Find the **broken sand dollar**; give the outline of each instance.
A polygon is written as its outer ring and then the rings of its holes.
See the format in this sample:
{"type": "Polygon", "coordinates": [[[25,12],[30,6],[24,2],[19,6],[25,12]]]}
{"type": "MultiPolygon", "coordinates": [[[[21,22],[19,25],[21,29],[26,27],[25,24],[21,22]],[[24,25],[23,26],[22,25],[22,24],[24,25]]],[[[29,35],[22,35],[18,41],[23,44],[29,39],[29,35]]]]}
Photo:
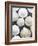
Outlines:
{"type": "Polygon", "coordinates": [[[20,37],[18,36],[14,36],[13,39],[20,39],[20,37]]]}
{"type": "Polygon", "coordinates": [[[20,26],[20,27],[24,25],[24,19],[23,18],[19,18],[17,21],[18,26],[20,26]]]}
{"type": "Polygon", "coordinates": [[[30,26],[32,25],[32,18],[33,17],[29,16],[25,19],[25,25],[30,26]]]}
{"type": "Polygon", "coordinates": [[[28,13],[26,8],[20,8],[18,13],[20,17],[24,18],[27,17],[28,13]]]}
{"type": "Polygon", "coordinates": [[[18,26],[17,25],[13,25],[12,28],[12,33],[15,37],[18,33],[19,35],[20,30],[18,26]]]}
{"type": "Polygon", "coordinates": [[[12,37],[13,38],[9,41],[12,42],[13,42],[14,39],[14,41],[20,39],[20,37],[19,36],[16,36],[12,37]]]}
{"type": "Polygon", "coordinates": [[[19,10],[19,8],[14,7],[12,10],[15,12],[19,10]]]}
{"type": "Polygon", "coordinates": [[[31,31],[28,29],[24,27],[21,31],[20,34],[21,37],[24,38],[32,36],[31,35],[31,31]]]}
{"type": "Polygon", "coordinates": [[[17,13],[15,11],[12,16],[12,20],[13,22],[17,21],[19,17],[17,13]]]}
{"type": "Polygon", "coordinates": [[[28,8],[28,10],[31,14],[32,12],[32,8],[28,8]]]}

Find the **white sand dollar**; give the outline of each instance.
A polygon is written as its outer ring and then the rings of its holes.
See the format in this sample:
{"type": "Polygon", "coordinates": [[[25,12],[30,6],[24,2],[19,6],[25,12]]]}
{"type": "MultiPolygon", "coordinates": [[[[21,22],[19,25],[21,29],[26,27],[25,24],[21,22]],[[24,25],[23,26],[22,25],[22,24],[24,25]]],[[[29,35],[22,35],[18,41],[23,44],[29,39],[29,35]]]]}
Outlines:
{"type": "Polygon", "coordinates": [[[15,37],[17,34],[19,34],[20,30],[18,26],[17,25],[13,25],[12,28],[12,32],[15,37]]]}
{"type": "Polygon", "coordinates": [[[20,8],[19,13],[18,11],[19,16],[23,18],[27,17],[28,13],[26,8],[20,8]]]}
{"type": "Polygon", "coordinates": [[[12,20],[13,22],[17,21],[19,17],[17,13],[15,11],[12,16],[12,20]]]}
{"type": "Polygon", "coordinates": [[[27,26],[31,26],[32,24],[32,18],[33,17],[29,16],[25,19],[25,23],[27,26]]]}
{"type": "Polygon", "coordinates": [[[30,37],[31,35],[31,31],[28,29],[24,27],[21,31],[20,36],[23,38],[30,37]]]}
{"type": "Polygon", "coordinates": [[[20,27],[24,25],[24,19],[23,18],[19,18],[17,21],[18,26],[20,26],[20,27]]]}

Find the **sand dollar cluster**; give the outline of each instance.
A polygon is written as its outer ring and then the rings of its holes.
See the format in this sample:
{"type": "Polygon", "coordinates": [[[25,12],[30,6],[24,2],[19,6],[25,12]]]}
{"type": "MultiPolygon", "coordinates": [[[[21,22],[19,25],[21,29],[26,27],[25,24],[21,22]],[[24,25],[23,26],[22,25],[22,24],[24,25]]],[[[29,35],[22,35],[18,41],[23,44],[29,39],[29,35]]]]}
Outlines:
{"type": "Polygon", "coordinates": [[[29,8],[15,8],[13,9],[12,22],[13,24],[12,24],[12,34],[13,34],[13,38],[26,38],[26,37],[30,37],[32,33],[30,29],[31,26],[32,26],[32,18],[30,14],[32,14],[32,12],[30,13],[31,10],[29,8]],[[29,11],[29,12],[28,11],[29,11]],[[30,13],[30,14],[29,13],[30,13]],[[28,27],[28,28],[27,28],[28,27]]]}

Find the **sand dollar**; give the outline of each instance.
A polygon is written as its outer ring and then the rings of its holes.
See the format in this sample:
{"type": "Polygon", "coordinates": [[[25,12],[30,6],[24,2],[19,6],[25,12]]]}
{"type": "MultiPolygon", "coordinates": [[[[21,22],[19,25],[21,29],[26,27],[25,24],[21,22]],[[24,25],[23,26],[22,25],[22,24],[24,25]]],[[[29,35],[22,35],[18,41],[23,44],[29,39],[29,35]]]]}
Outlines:
{"type": "Polygon", "coordinates": [[[16,41],[21,38],[19,36],[16,36],[12,37],[13,38],[9,41],[12,42],[14,41],[12,40],[16,41]]]}
{"type": "Polygon", "coordinates": [[[18,11],[19,16],[23,18],[27,17],[28,13],[26,8],[20,8],[19,13],[18,11]]]}
{"type": "Polygon", "coordinates": [[[29,16],[25,19],[25,25],[30,26],[32,25],[32,18],[33,17],[29,16]]]}
{"type": "Polygon", "coordinates": [[[23,38],[30,37],[31,35],[31,31],[28,29],[24,27],[23,28],[20,33],[20,36],[23,38]]]}
{"type": "Polygon", "coordinates": [[[17,21],[18,26],[20,26],[20,27],[24,25],[24,19],[23,18],[19,18],[17,21]]]}
{"type": "Polygon", "coordinates": [[[32,8],[28,8],[28,10],[31,14],[32,12],[32,8]]]}
{"type": "Polygon", "coordinates": [[[19,17],[17,13],[15,11],[12,16],[12,20],[13,22],[17,21],[19,17]]]}
{"type": "Polygon", "coordinates": [[[18,33],[19,35],[20,30],[18,26],[17,25],[13,25],[12,28],[12,33],[15,37],[18,33]]]}
{"type": "Polygon", "coordinates": [[[18,36],[14,36],[13,39],[20,39],[20,37],[18,36]]]}

